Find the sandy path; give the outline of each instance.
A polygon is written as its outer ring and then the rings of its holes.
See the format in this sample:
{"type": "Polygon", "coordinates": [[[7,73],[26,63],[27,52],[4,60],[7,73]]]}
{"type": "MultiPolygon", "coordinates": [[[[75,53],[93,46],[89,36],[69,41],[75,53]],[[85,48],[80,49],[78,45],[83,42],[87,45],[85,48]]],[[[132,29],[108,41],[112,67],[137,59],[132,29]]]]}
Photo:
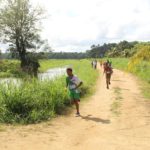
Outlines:
{"type": "Polygon", "coordinates": [[[150,150],[150,106],[148,102],[141,96],[140,91],[135,78],[131,74],[124,73],[118,70],[114,70],[114,74],[112,80],[112,85],[109,91],[105,87],[105,83],[104,76],[100,77],[97,83],[97,92],[91,97],[89,101],[83,102],[81,108],[82,117],[74,117],[74,114],[70,114],[69,116],[63,116],[52,120],[52,121],[36,125],[32,125],[21,127],[0,127],[0,150],[150,150]]]}

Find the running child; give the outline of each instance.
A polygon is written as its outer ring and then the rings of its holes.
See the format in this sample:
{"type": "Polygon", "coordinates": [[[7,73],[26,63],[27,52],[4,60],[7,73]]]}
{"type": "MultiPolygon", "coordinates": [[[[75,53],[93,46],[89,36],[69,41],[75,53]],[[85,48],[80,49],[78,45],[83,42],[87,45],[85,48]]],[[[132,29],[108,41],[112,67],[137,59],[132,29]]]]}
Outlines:
{"type": "Polygon", "coordinates": [[[106,76],[106,81],[107,89],[109,89],[109,85],[112,83],[110,81],[112,73],[113,73],[113,70],[111,66],[107,61],[104,66],[104,72],[106,76]]]}
{"type": "Polygon", "coordinates": [[[69,89],[71,101],[73,105],[74,103],[76,107],[76,116],[80,116],[79,107],[80,97],[80,93],[78,89],[83,83],[84,82],[80,81],[78,77],[74,75],[73,74],[73,70],[71,68],[67,68],[67,73],[68,77],[66,79],[66,87],[69,89]]]}

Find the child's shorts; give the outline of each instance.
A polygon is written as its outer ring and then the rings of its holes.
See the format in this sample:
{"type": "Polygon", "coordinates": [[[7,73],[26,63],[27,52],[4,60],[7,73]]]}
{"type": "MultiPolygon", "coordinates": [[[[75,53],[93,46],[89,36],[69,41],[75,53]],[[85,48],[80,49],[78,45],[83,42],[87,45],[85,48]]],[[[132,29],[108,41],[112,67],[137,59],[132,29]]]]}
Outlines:
{"type": "Polygon", "coordinates": [[[70,96],[71,100],[80,100],[80,92],[79,94],[78,90],[70,90],[70,96]]]}

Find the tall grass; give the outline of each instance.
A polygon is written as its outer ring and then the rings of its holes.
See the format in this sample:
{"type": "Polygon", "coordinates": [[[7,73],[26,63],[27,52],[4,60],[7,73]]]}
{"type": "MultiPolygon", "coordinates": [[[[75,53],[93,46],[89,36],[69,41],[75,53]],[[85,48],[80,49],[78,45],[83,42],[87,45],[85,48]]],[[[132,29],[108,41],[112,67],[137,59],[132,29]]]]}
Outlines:
{"type": "MultiPolygon", "coordinates": [[[[19,123],[24,124],[40,122],[40,121],[49,119],[57,114],[60,114],[70,103],[68,95],[68,92],[65,91],[65,80],[66,76],[62,76],[54,80],[41,81],[33,79],[25,82],[23,81],[16,86],[12,83],[11,83],[6,86],[5,84],[1,84],[0,87],[0,122],[5,123],[19,123]]],[[[90,92],[94,85],[98,76],[98,75],[97,71],[93,70],[91,67],[90,63],[88,60],[76,61],[73,60],[68,62],[70,66],[72,66],[74,70],[74,73],[78,75],[83,81],[84,84],[82,88],[82,95],[85,95],[90,92]]],[[[53,63],[57,63],[56,59],[53,63]]],[[[51,63],[52,61],[48,62],[51,63]]]]}
{"type": "Polygon", "coordinates": [[[69,99],[67,94],[64,90],[64,83],[62,79],[58,79],[60,80],[52,81],[47,81],[41,82],[37,80],[33,80],[29,82],[24,82],[19,86],[14,86],[14,84],[9,84],[8,86],[2,85],[1,84],[0,97],[0,120],[1,122],[12,123],[18,122],[19,123],[33,123],[38,122],[42,120],[48,119],[49,117],[53,117],[55,113],[59,113],[60,110],[64,108],[65,104],[67,104],[69,99]]]}

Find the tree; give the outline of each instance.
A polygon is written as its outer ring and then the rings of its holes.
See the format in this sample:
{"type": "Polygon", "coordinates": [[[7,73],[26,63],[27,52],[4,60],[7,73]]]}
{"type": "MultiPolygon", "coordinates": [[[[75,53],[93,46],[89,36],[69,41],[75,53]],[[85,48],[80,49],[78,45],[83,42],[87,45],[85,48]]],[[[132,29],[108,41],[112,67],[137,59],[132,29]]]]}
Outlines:
{"type": "Polygon", "coordinates": [[[44,15],[44,13],[43,9],[39,7],[35,7],[35,8],[31,5],[29,0],[2,0],[3,7],[1,8],[0,9],[0,34],[2,39],[4,39],[3,41],[11,44],[11,50],[18,52],[20,60],[21,60],[21,67],[23,68],[27,66],[27,60],[26,58],[27,50],[35,48],[36,45],[34,44],[38,41],[40,41],[39,30],[40,32],[40,20],[43,19],[44,15]]]}
{"type": "Polygon", "coordinates": [[[142,64],[142,68],[148,69],[149,71],[149,66],[146,65],[145,67],[144,62],[150,62],[150,43],[148,42],[144,43],[137,44],[135,48],[137,49],[137,50],[133,57],[132,56],[128,64],[128,70],[132,72],[138,71],[136,70],[139,69],[139,65],[142,64]]]}
{"type": "Polygon", "coordinates": [[[43,47],[42,45],[41,50],[45,52],[49,52],[49,53],[53,51],[49,44],[48,40],[44,40],[43,43],[43,47]]]}
{"type": "Polygon", "coordinates": [[[129,49],[133,48],[134,45],[129,42],[124,40],[125,41],[121,41],[117,46],[117,49],[120,51],[124,51],[125,49],[129,49]]]}

